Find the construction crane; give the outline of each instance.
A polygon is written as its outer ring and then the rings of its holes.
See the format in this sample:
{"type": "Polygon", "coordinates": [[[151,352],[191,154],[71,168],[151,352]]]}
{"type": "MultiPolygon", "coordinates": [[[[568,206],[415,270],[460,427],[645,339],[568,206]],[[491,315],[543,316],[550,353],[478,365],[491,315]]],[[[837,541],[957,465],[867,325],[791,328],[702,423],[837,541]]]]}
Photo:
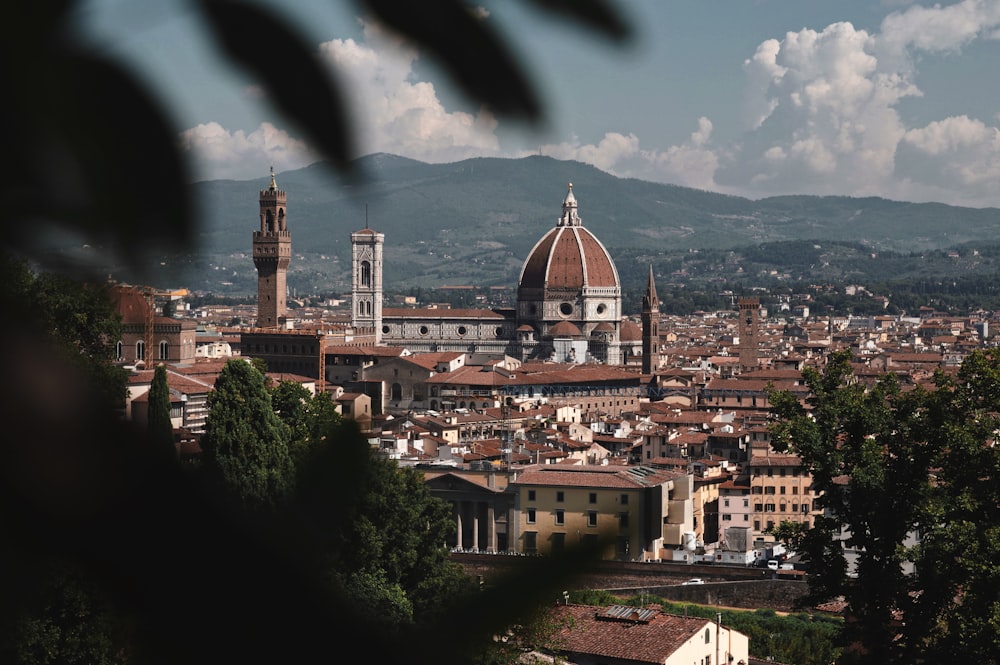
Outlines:
{"type": "Polygon", "coordinates": [[[188,289],[162,290],[147,286],[137,287],[145,302],[143,333],[144,355],[143,361],[146,369],[152,368],[154,355],[153,346],[157,298],[164,298],[171,299],[188,295],[188,289]]]}
{"type": "Polygon", "coordinates": [[[326,389],[326,381],[325,377],[326,365],[326,335],[324,331],[320,330],[318,334],[319,367],[318,388],[318,392],[324,392],[326,389]]]}

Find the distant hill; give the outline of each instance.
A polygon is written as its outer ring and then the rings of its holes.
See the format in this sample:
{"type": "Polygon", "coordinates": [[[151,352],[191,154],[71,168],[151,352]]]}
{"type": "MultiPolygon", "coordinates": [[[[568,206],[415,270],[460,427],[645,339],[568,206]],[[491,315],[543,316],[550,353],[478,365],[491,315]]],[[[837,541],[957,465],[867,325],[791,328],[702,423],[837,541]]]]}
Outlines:
{"type": "MultiPolygon", "coordinates": [[[[647,265],[695,251],[735,250],[796,241],[848,241],[861,253],[916,253],[1000,240],[1000,210],[890,201],[879,198],[787,196],[753,200],[682,187],[615,177],[583,163],[535,156],[518,159],[476,158],[448,164],[430,164],[387,154],[373,154],[358,161],[368,178],[364,184],[347,184],[323,163],[277,175],[278,186],[287,192],[289,221],[295,254],[288,284],[304,293],[349,289],[349,235],[366,224],[386,234],[386,284],[398,287],[468,284],[515,286],[521,263],[535,242],[557,221],[568,183],[572,182],[583,222],[621,260],[647,265]]],[[[257,197],[269,180],[262,167],[262,178],[248,181],[207,181],[192,185],[206,224],[200,233],[198,256],[167,259],[163,278],[195,289],[251,294],[256,290],[250,253],[251,233],[258,225],[257,197]]],[[[621,264],[623,280],[634,271],[621,264]]]]}

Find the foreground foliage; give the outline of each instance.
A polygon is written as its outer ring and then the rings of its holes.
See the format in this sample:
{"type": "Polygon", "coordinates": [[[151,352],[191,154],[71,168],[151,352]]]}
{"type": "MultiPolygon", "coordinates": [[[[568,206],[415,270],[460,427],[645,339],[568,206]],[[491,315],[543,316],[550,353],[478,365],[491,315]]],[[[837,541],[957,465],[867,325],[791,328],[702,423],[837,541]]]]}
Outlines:
{"type": "Polygon", "coordinates": [[[996,481],[1000,467],[1000,451],[994,441],[1000,426],[1000,353],[994,351],[971,353],[954,375],[938,370],[931,385],[903,388],[897,376],[886,375],[870,386],[855,380],[850,350],[832,354],[823,373],[807,368],[803,374],[812,394],[803,405],[788,392],[771,395],[776,420],[771,430],[775,447],[798,453],[813,471],[813,486],[826,513],[800,539],[812,573],[809,579],[813,602],[842,596],[848,603],[848,620],[845,625],[843,662],[880,663],[944,662],[954,660],[991,661],[1000,647],[1000,493],[996,481]],[[839,538],[842,528],[847,532],[846,544],[858,550],[855,575],[852,579],[839,538]]]}

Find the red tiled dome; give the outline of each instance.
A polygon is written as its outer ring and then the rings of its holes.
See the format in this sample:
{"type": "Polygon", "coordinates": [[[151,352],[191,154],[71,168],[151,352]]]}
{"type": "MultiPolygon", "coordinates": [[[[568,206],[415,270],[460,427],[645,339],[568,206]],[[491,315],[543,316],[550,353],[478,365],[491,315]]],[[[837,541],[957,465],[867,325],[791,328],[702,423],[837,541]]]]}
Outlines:
{"type": "Polygon", "coordinates": [[[610,255],[605,247],[592,233],[582,226],[577,213],[577,205],[571,186],[563,205],[563,214],[556,227],[550,230],[535,246],[525,262],[519,283],[520,289],[580,289],[586,287],[619,287],[618,275],[610,255]]]}
{"type": "Polygon", "coordinates": [[[582,335],[580,328],[568,321],[561,321],[550,328],[549,334],[555,337],[578,337],[582,335]]]}
{"type": "Polygon", "coordinates": [[[622,342],[630,341],[633,342],[642,340],[642,330],[640,326],[633,322],[627,319],[626,319],[621,322],[620,329],[620,338],[622,342]]]}

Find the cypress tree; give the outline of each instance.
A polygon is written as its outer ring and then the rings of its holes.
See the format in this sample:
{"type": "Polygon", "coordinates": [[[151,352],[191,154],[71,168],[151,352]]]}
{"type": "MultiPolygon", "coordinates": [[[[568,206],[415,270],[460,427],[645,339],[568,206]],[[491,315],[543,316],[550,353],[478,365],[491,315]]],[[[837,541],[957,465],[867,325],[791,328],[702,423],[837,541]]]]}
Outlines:
{"type": "Polygon", "coordinates": [[[209,397],[209,413],[202,442],[203,456],[206,474],[227,496],[238,501],[241,506],[254,511],[275,508],[287,497],[293,484],[293,466],[288,446],[289,430],[273,410],[271,397],[262,374],[245,360],[230,360],[223,368],[209,397]]]}
{"type": "Polygon", "coordinates": [[[155,369],[153,380],[149,391],[148,410],[148,433],[151,444],[160,449],[174,451],[173,425],[171,421],[169,391],[166,369],[163,365],[158,365],[155,369]]]}

